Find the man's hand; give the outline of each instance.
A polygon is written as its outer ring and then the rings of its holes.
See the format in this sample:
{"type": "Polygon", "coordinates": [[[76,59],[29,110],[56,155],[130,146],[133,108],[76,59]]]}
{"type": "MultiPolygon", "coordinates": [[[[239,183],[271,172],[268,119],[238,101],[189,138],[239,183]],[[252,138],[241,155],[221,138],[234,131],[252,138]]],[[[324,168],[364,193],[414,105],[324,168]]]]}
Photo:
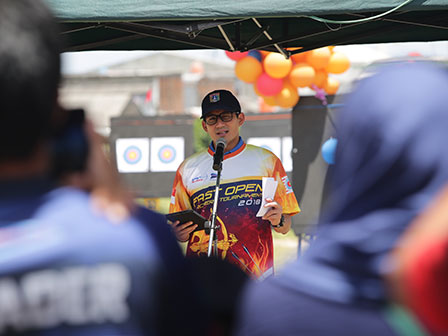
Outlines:
{"type": "Polygon", "coordinates": [[[119,222],[128,217],[132,211],[136,208],[134,201],[133,196],[122,183],[117,170],[110,162],[103,149],[102,137],[94,131],[94,127],[91,121],[86,120],[84,128],[89,145],[89,153],[85,172],[71,173],[62,178],[61,184],[76,187],[90,192],[92,199],[92,205],[96,211],[105,215],[112,221],[119,222]]]}
{"type": "MultiPolygon", "coordinates": [[[[275,201],[267,197],[266,202],[267,202],[264,207],[270,208],[262,218],[262,219],[270,221],[271,225],[277,225],[280,223],[282,214],[283,214],[283,210],[282,206],[275,201]]],[[[285,234],[290,230],[291,220],[289,215],[284,215],[284,222],[282,227],[274,227],[275,231],[280,233],[285,234]]]]}
{"type": "Polygon", "coordinates": [[[169,223],[172,227],[176,237],[178,241],[182,242],[186,242],[189,238],[191,233],[196,229],[198,225],[193,223],[192,221],[187,222],[182,224],[178,224],[180,223],[179,221],[171,222],[169,220],[169,223]]]}

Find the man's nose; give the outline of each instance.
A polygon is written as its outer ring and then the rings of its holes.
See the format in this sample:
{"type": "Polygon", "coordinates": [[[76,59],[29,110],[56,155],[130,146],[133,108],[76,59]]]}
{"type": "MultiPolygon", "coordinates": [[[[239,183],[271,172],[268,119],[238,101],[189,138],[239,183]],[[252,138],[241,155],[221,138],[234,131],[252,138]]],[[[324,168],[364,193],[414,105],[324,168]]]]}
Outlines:
{"type": "Polygon", "coordinates": [[[221,120],[222,119],[218,117],[217,120],[216,127],[220,127],[225,125],[225,123],[221,120]]]}

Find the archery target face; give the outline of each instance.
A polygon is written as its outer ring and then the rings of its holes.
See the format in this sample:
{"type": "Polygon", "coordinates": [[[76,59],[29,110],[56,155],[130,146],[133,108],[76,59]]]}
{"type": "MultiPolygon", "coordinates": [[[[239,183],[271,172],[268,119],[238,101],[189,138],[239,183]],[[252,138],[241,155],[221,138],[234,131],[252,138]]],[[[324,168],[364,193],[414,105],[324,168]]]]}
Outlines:
{"type": "Polygon", "coordinates": [[[151,139],[151,153],[150,170],[154,172],[159,172],[176,171],[177,169],[184,159],[184,137],[156,137],[151,139]]]}
{"type": "Polygon", "coordinates": [[[171,145],[163,145],[158,151],[158,159],[165,164],[166,164],[170,163],[175,160],[177,152],[175,148],[171,145]]]}
{"type": "Polygon", "coordinates": [[[149,172],[149,138],[121,138],[116,140],[116,149],[117,167],[119,172],[126,173],[149,172]]]}
{"type": "Polygon", "coordinates": [[[123,156],[125,161],[129,164],[138,164],[138,163],[141,159],[142,154],[140,149],[136,146],[131,145],[133,146],[129,146],[125,151],[123,156]]]}

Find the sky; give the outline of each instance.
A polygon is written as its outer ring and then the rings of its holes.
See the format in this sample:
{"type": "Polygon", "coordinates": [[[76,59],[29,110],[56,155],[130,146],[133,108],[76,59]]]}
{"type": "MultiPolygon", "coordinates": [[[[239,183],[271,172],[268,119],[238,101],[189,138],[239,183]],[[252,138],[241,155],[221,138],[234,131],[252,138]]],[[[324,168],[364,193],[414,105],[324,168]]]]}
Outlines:
{"type": "Polygon", "coordinates": [[[75,74],[87,72],[130,60],[142,57],[151,53],[151,51],[87,51],[85,52],[70,52],[62,54],[62,72],[65,74],[75,74]]]}
{"type": "MultiPolygon", "coordinates": [[[[154,53],[154,51],[89,51],[85,52],[74,52],[64,53],[62,56],[62,72],[65,74],[77,74],[87,72],[94,70],[100,70],[105,67],[135,59],[154,53]]],[[[199,60],[203,59],[218,58],[222,59],[222,61],[232,63],[226,56],[223,50],[184,50],[180,51],[166,51],[170,53],[188,55],[199,60]]]]}
{"type": "MultiPolygon", "coordinates": [[[[349,57],[352,62],[365,63],[369,63],[376,60],[392,57],[404,57],[412,52],[417,52],[426,57],[442,59],[448,59],[448,42],[443,41],[441,42],[399,43],[363,45],[354,45],[337,47],[349,57]]],[[[79,74],[95,70],[99,70],[109,66],[148,55],[154,51],[89,51],[87,52],[76,52],[64,53],[62,57],[63,66],[62,70],[64,74],[79,74]]],[[[197,60],[211,58],[215,59],[220,58],[224,61],[227,60],[223,50],[191,50],[187,51],[170,51],[173,53],[187,53],[199,59],[197,60]]]]}

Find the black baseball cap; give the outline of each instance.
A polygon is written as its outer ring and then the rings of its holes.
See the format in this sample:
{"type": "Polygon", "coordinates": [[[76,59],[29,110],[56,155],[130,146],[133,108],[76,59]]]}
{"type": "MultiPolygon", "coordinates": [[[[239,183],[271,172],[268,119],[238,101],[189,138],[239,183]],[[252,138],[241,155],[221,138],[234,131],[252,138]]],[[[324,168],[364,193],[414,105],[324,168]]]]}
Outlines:
{"type": "Polygon", "coordinates": [[[239,102],[235,96],[231,92],[227,90],[219,89],[221,90],[216,90],[208,93],[204,98],[201,105],[202,109],[202,114],[201,118],[203,118],[210,112],[218,110],[222,110],[232,112],[241,112],[241,107],[239,102]]]}

